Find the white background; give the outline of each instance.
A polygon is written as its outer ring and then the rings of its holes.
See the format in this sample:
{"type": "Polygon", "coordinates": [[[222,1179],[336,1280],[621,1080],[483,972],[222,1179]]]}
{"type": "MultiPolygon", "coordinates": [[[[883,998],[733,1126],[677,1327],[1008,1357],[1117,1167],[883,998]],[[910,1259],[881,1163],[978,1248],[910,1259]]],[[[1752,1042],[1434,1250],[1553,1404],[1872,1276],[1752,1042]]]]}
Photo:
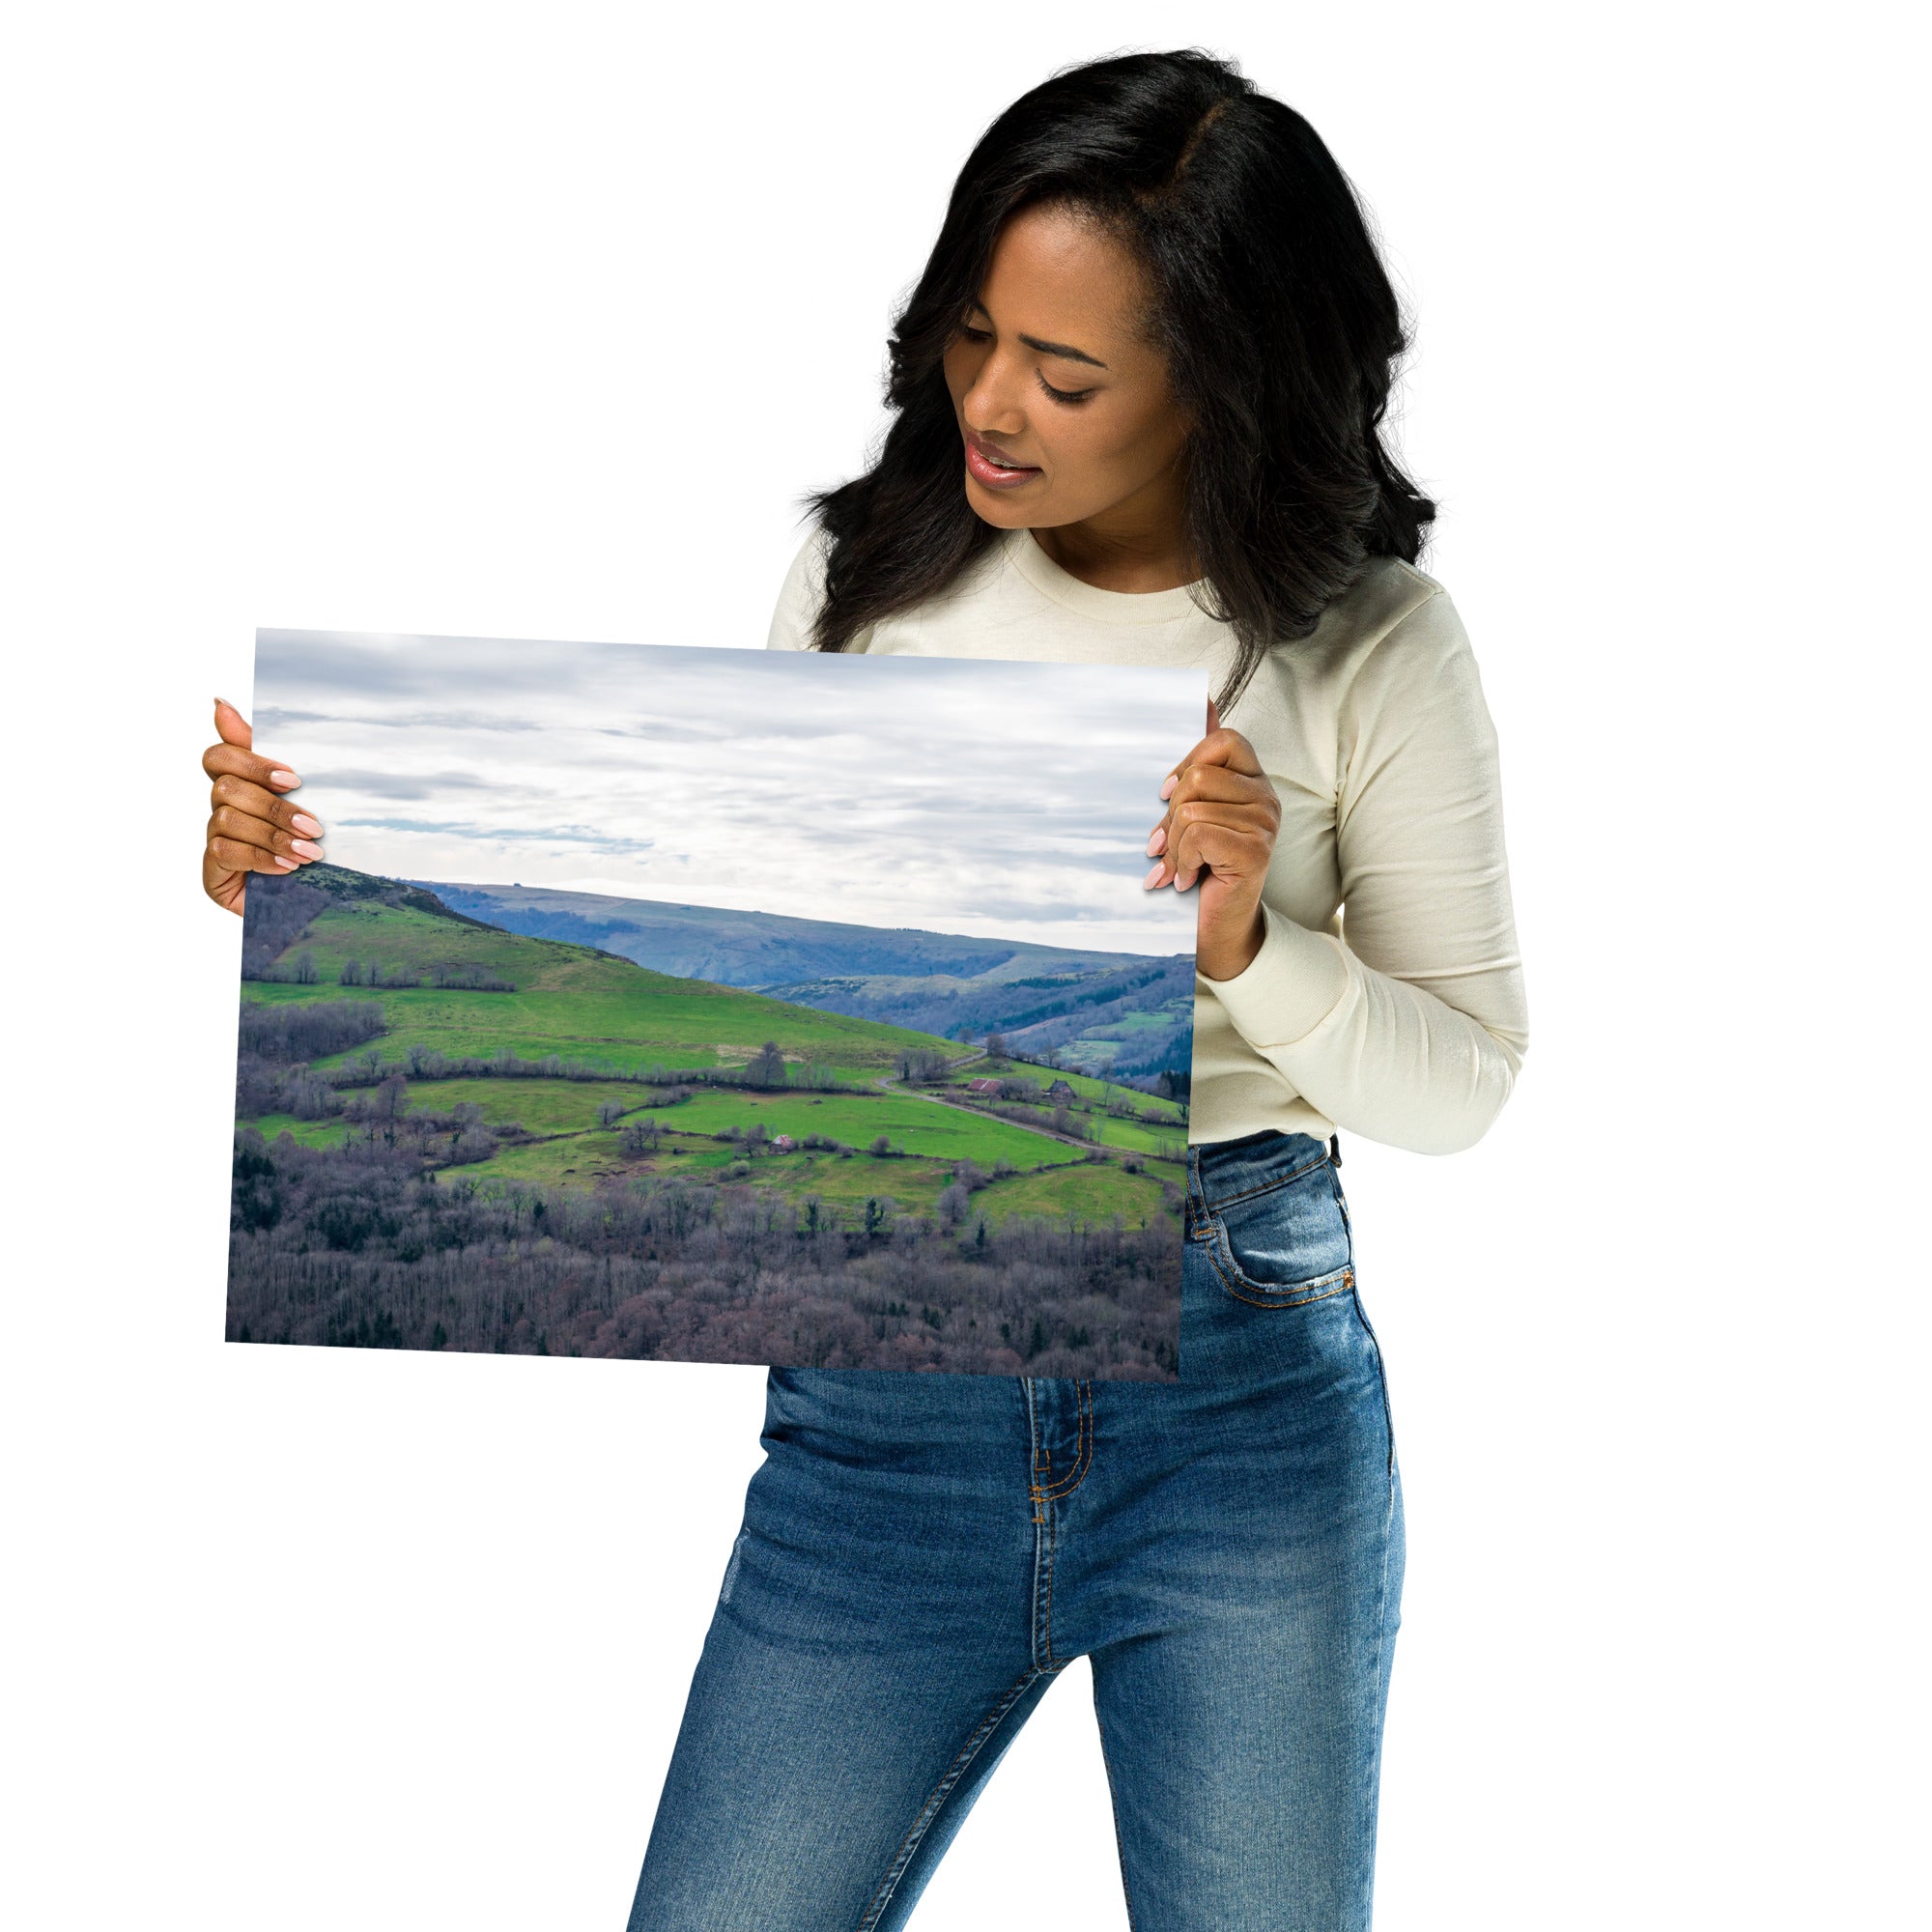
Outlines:
{"type": "MultiPolygon", "coordinates": [[[[1533,1040],[1518,1094],[1477,1150],[1438,1160],[1343,1139],[1366,1300],[1386,1348],[1408,1504],[1410,1564],[1386,1748],[1378,1928],[1902,1925],[1920,1826],[1922,1256],[1915,1209],[1925,1004],[1909,760],[1922,735],[1922,353],[1905,18],[1865,6],[794,8],[781,10],[338,5],[18,8],[0,49],[6,412],[11,1281],[4,1306],[7,1920],[24,1928],[619,1928],[757,1447],[763,1372],[221,1346],[236,927],[196,887],[211,694],[244,695],[256,624],[616,639],[761,640],[806,488],[852,474],[875,427],[888,314],[923,261],[957,164],[993,113],[1058,65],[1127,45],[1208,44],[1310,116],[1374,208],[1419,332],[1402,426],[1409,464],[1444,506],[1429,566],[1457,597],[1497,721],[1533,1040]]],[[[1084,1664],[1054,1689],[963,1828],[915,1922],[1125,1925],[1084,1664]]]]}

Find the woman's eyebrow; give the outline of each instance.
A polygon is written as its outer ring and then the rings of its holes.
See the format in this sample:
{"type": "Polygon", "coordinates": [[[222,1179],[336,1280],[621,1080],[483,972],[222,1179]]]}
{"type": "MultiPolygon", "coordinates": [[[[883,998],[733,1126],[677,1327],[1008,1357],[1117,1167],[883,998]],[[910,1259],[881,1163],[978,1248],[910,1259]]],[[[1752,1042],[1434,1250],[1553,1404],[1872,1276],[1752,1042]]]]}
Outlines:
{"type": "MultiPolygon", "coordinates": [[[[1109,366],[1103,361],[1070,345],[1050,342],[1022,332],[1017,339],[1027,346],[1042,354],[1047,354],[1104,369],[1109,366]]],[[[990,319],[990,313],[981,302],[974,301],[969,306],[970,310],[976,310],[990,319]]]]}
{"type": "Polygon", "coordinates": [[[1104,369],[1109,365],[1074,347],[1049,342],[1022,333],[1017,337],[1021,342],[1037,351],[1104,369]]]}

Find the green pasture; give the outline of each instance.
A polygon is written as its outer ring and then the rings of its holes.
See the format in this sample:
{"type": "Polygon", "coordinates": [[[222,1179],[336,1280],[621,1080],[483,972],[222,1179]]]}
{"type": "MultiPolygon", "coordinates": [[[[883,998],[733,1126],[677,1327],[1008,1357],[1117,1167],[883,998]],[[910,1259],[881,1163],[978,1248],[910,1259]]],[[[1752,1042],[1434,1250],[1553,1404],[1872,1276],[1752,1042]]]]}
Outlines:
{"type": "MultiPolygon", "coordinates": [[[[724,1170],[746,1158],[729,1144],[667,1134],[653,1156],[624,1157],[617,1131],[595,1130],[547,1142],[506,1147],[492,1159],[458,1171],[482,1180],[498,1179],[554,1186],[589,1187],[606,1175],[694,1176],[715,1182],[724,1179],[724,1170]]],[[[816,1151],[758,1155],[748,1160],[747,1184],[774,1191],[796,1203],[812,1194],[842,1208],[862,1209],[867,1199],[891,1194],[902,1208],[930,1213],[952,1176],[950,1161],[857,1155],[847,1158],[816,1151]]]]}
{"type": "Polygon", "coordinates": [[[956,1045],[925,1035],[781,1002],[745,990],[662,975],[590,949],[467,925],[406,908],[337,903],[317,915],[306,939],[283,954],[285,962],[306,951],[315,961],[317,984],[243,981],[243,998],[274,1002],[339,998],[381,1001],[388,1029],[377,1044],[384,1060],[395,1060],[412,1043],[454,1057],[486,1057],[507,1047],[526,1060],[552,1054],[636,1070],[656,1064],[693,1068],[745,1064],[766,1039],[776,1039],[786,1056],[867,1077],[889,1071],[907,1046],[957,1051],[956,1045]],[[517,984],[515,993],[344,986],[337,982],[342,964],[351,958],[387,968],[474,967],[517,984]]]}
{"type": "MultiPolygon", "coordinates": [[[[797,1208],[814,1194],[849,1222],[862,1213],[867,1200],[891,1197],[900,1211],[935,1214],[940,1195],[952,1180],[951,1164],[943,1160],[855,1155],[849,1158],[815,1151],[756,1156],[750,1161],[745,1184],[781,1194],[797,1208]]],[[[1162,1188],[1152,1175],[1129,1175],[1110,1164],[1076,1164],[993,1182],[974,1193],[962,1226],[968,1230],[980,1218],[994,1226],[1013,1216],[1103,1223],[1117,1214],[1130,1227],[1162,1211],[1162,1188]]],[[[717,1143],[678,1143],[668,1137],[654,1156],[627,1160],[619,1153],[617,1133],[597,1131],[552,1142],[504,1149],[491,1161],[458,1171],[484,1180],[494,1178],[540,1184],[588,1187],[605,1175],[648,1173],[661,1178],[683,1173],[719,1182],[738,1154],[717,1143]]]]}
{"type": "Polygon", "coordinates": [[[988,1062],[981,1059],[960,1068],[954,1082],[963,1090],[965,1083],[976,1076],[1036,1080],[1043,1090],[1057,1079],[1065,1079],[1080,1100],[1102,1102],[1123,1096],[1139,1108],[1158,1111],[1162,1119],[1183,1123],[1180,1106],[1144,1092],[1086,1074],[1056,1070],[1023,1062],[988,1062]]]}
{"type": "MultiPolygon", "coordinates": [[[[1129,1228],[1163,1211],[1160,1182],[1150,1175],[1132,1176],[1110,1164],[1077,1163],[1039,1174],[1028,1174],[993,1182],[974,1192],[960,1227],[968,1233],[980,1218],[995,1226],[1013,1216],[1063,1221],[1070,1215],[1086,1224],[1105,1223],[1118,1213],[1129,1228]]],[[[942,1163],[809,1154],[762,1157],[752,1165],[751,1184],[778,1189],[797,1205],[811,1195],[851,1213],[862,1211],[867,1198],[891,1196],[902,1210],[934,1214],[940,1194],[951,1181],[950,1170],[942,1163]]]]}
{"type": "MultiPolygon", "coordinates": [[[[1094,1144],[1115,1150],[1157,1155],[1185,1147],[1185,1124],[1178,1120],[1160,1125],[1111,1117],[1100,1106],[1082,1106],[1076,1101],[1068,1110],[1091,1129],[1094,1144]]],[[[1030,1120],[1041,1129],[1049,1128],[1052,1108],[1031,1108],[1030,1120]]],[[[1026,1130],[1021,1122],[1006,1121],[1002,1116],[988,1116],[1018,1131],[1026,1130]]],[[[960,1095],[966,1105],[978,1104],[980,1096],[960,1095]]]]}
{"type": "Polygon", "coordinates": [[[552,1186],[588,1186],[602,1174],[623,1172],[629,1164],[619,1154],[617,1133],[595,1130],[554,1140],[502,1147],[490,1161],[471,1164],[453,1172],[483,1178],[500,1178],[552,1186]]]}
{"type": "Polygon", "coordinates": [[[653,1108],[645,1103],[651,1090],[627,1082],[469,1077],[408,1082],[409,1111],[449,1115],[461,1102],[479,1105],[488,1123],[518,1122],[534,1134],[575,1134],[598,1128],[598,1107],[612,1100],[625,1109],[624,1121],[654,1119],[668,1132],[707,1136],[762,1122],[771,1135],[823,1134],[863,1150],[883,1133],[906,1151],[949,1160],[971,1159],[988,1168],[1003,1158],[1025,1168],[1061,1157],[1060,1144],[999,1120],[893,1091],[869,1096],[703,1089],[682,1103],[653,1108]]]}
{"type": "MultiPolygon", "coordinates": [[[[869,1198],[892,1197],[901,1210],[932,1214],[960,1159],[990,1169],[1002,1159],[1024,1171],[975,1193],[965,1227],[1016,1215],[1137,1223],[1162,1209],[1161,1173],[1179,1179],[1178,1166],[1130,1176],[1116,1164],[1073,1162],[1067,1146],[995,1116],[889,1089],[853,1094],[700,1089],[680,1105],[650,1107],[648,1089],[629,1081],[476,1077],[409,1082],[409,1111],[442,1115],[473,1103],[491,1125],[517,1122],[537,1140],[499,1147],[491,1159],[445,1172],[443,1181],[589,1187],[606,1176],[690,1174],[716,1180],[744,1156],[739,1147],[709,1137],[761,1123],[769,1135],[826,1135],[858,1150],[851,1157],[806,1150],[753,1156],[746,1179],[799,1204],[811,1194],[854,1216],[869,1198]],[[616,1101],[627,1123],[650,1115],[664,1131],[653,1155],[624,1155],[620,1130],[597,1125],[599,1105],[616,1101]],[[882,1133],[904,1154],[881,1157],[864,1151],[882,1133]]],[[[464,924],[407,908],[341,901],[323,911],[284,961],[307,952],[319,975],[314,984],[243,981],[242,998],[272,1004],[341,999],[381,1002],[388,1028],[373,1046],[391,1066],[413,1045],[454,1057],[486,1058],[506,1049],[526,1062],[550,1055],[634,1070],[741,1065],[769,1038],[787,1054],[871,1084],[910,1046],[958,1053],[956,1043],[706,982],[660,975],[592,949],[464,924]],[[384,969],[474,968],[516,983],[515,993],[341,985],[339,972],[347,958],[384,969]]],[[[1078,1109],[1115,1158],[1179,1146],[1185,1132],[1181,1109],[1098,1078],[1067,1072],[1078,1109]],[[1122,1094],[1161,1116],[1160,1125],[1106,1118],[1103,1102],[1122,1094]]],[[[285,1129],[305,1146],[329,1146],[363,1130],[358,1124],[270,1115],[253,1122],[270,1140],[285,1129]]],[[[1009,1071],[1049,1085],[1053,1070],[1015,1063],[1009,1071]]],[[[315,1061],[327,1066],[366,1049],[315,1061]]]]}
{"type": "Polygon", "coordinates": [[[340,1120],[305,1121],[289,1114],[272,1114],[249,1120],[246,1124],[259,1130],[266,1140],[273,1141],[284,1130],[299,1145],[315,1147],[336,1146],[350,1131],[360,1131],[340,1120]]]}
{"type": "Polygon", "coordinates": [[[1034,1218],[1064,1219],[1070,1216],[1084,1223],[1105,1222],[1117,1213],[1131,1228],[1163,1212],[1163,1192],[1159,1179],[1151,1174],[1132,1175],[1110,1163],[1085,1163],[997,1182],[974,1195],[967,1222],[992,1209],[991,1219],[1018,1215],[1034,1218]]]}
{"type": "Polygon", "coordinates": [[[940,1161],[872,1157],[861,1154],[848,1159],[820,1152],[761,1157],[752,1166],[751,1183],[781,1193],[796,1206],[813,1194],[838,1209],[848,1224],[862,1214],[867,1199],[891,1197],[900,1211],[935,1214],[940,1194],[952,1181],[951,1166],[940,1161]]]}
{"type": "Polygon", "coordinates": [[[650,1090],[630,1082],[486,1077],[439,1080],[412,1080],[407,1083],[409,1111],[448,1115],[465,1102],[482,1107],[485,1122],[492,1124],[518,1122],[534,1134],[573,1133],[597,1127],[598,1107],[611,1100],[631,1112],[650,1090]]]}
{"type": "Polygon", "coordinates": [[[955,1160],[969,1158],[988,1168],[1003,1157],[1024,1167],[1058,1157],[1057,1143],[1002,1121],[900,1093],[879,1093],[876,1097],[717,1090],[701,1092],[677,1106],[656,1110],[655,1116],[666,1128],[714,1133],[762,1122],[771,1134],[823,1134],[863,1150],[882,1133],[907,1151],[955,1160]]]}
{"type": "Polygon", "coordinates": [[[1108,1117],[1101,1110],[1094,1110],[1088,1118],[1099,1144],[1109,1148],[1153,1154],[1169,1151],[1180,1153],[1184,1151],[1186,1127],[1181,1122],[1156,1127],[1145,1122],[1108,1117]]]}

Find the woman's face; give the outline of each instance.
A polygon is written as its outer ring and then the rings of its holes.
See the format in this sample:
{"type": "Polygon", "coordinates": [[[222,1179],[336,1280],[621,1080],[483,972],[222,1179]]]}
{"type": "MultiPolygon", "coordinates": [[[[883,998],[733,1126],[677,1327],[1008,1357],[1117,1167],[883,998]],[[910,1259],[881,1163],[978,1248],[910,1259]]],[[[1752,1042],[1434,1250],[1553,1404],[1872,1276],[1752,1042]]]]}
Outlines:
{"type": "Polygon", "coordinates": [[[1134,330],[1134,318],[1146,298],[1142,274],[1130,255],[1097,226],[1064,209],[1034,207],[1011,216],[997,240],[980,296],[944,355],[944,370],[965,445],[965,490],[973,508],[984,521],[1002,527],[1049,527],[1093,522],[1098,534],[1160,536],[1179,530],[1185,423],[1172,393],[1163,357],[1134,330]]]}

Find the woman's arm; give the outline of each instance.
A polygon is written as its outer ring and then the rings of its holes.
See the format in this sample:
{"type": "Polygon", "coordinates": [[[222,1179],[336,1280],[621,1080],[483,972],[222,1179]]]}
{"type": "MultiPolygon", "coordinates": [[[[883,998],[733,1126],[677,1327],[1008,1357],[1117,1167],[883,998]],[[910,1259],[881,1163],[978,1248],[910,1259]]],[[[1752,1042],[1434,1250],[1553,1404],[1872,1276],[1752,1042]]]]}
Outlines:
{"type": "Polygon", "coordinates": [[[1449,596],[1438,589],[1396,624],[1363,658],[1338,709],[1337,850],[1343,899],[1341,938],[1298,924],[1263,902],[1266,935],[1254,961],[1228,980],[1203,980],[1242,1037],[1329,1120],[1372,1139],[1422,1152],[1456,1152],[1479,1141],[1508,1097],[1527,1048],[1527,1012],[1506,865],[1497,746],[1470,644],[1449,596]]]}
{"type": "MultiPolygon", "coordinates": [[[[1259,954],[1233,979],[1196,982],[1220,1001],[1236,1030],[1328,1120],[1372,1139],[1422,1152],[1457,1152],[1480,1140],[1508,1096],[1527,1047],[1527,1018],[1503,842],[1497,747],[1470,644],[1447,593],[1438,589],[1388,630],[1358,666],[1338,710],[1337,843],[1344,903],[1342,939],[1299,924],[1262,901],[1265,931],[1259,954]]],[[[824,533],[815,527],[795,554],[778,597],[767,646],[804,650],[823,595],[824,533]]]]}

